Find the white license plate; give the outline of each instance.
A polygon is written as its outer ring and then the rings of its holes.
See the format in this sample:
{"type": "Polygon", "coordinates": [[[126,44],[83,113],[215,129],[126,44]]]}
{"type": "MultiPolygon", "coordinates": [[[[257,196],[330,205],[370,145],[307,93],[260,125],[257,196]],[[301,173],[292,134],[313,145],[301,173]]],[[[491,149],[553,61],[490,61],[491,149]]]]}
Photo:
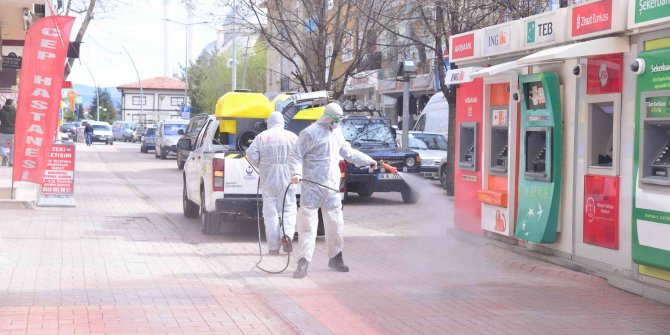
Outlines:
{"type": "Polygon", "coordinates": [[[387,173],[380,173],[377,175],[377,179],[380,180],[388,180],[401,179],[400,175],[399,174],[387,173]]]}

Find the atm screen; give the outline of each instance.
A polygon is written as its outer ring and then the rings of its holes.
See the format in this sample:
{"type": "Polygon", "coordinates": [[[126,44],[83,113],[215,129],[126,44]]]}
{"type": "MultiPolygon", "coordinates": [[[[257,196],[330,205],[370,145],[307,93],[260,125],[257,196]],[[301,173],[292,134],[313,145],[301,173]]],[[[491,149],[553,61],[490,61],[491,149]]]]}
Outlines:
{"type": "Polygon", "coordinates": [[[525,174],[527,179],[545,180],[547,176],[546,169],[546,156],[547,130],[527,130],[525,136],[525,144],[526,142],[525,155],[526,159],[525,166],[525,174]]]}
{"type": "Polygon", "coordinates": [[[507,172],[508,162],[508,127],[492,127],[491,132],[490,142],[491,158],[491,165],[490,169],[492,172],[505,173],[507,172]]]}
{"type": "Polygon", "coordinates": [[[539,82],[535,82],[524,84],[524,88],[525,100],[527,109],[531,110],[546,109],[546,102],[544,88],[542,82],[537,81],[539,82]]]}
{"type": "Polygon", "coordinates": [[[653,163],[652,162],[652,166],[659,167],[670,167],[670,141],[668,141],[657,155],[653,163]]]}
{"type": "Polygon", "coordinates": [[[460,124],[459,135],[459,151],[458,164],[461,169],[476,171],[477,161],[477,124],[475,123],[464,122],[460,124]]]}

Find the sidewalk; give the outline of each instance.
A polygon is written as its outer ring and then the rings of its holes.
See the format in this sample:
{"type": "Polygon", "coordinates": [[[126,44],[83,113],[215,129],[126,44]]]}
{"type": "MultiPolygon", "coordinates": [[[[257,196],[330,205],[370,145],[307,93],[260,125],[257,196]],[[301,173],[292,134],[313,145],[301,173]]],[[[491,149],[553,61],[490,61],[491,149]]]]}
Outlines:
{"type": "MultiPolygon", "coordinates": [[[[0,210],[0,334],[367,334],[543,334],[589,333],[664,334],[670,327],[670,308],[609,286],[603,280],[478,242],[464,242],[443,230],[444,218],[418,206],[403,206],[395,195],[350,203],[345,210],[345,259],[352,270],[348,274],[329,271],[325,240],[319,238],[307,279],[291,279],[295,258],[285,274],[269,275],[254,268],[259,256],[254,226],[231,233],[209,236],[201,234],[199,220],[184,219],[181,209],[181,171],[176,169],[174,160],[163,161],[141,154],[136,146],[124,152],[123,145],[78,147],[75,193],[78,207],[0,210]]],[[[263,257],[263,266],[276,270],[283,268],[286,257],[263,257]]]]}

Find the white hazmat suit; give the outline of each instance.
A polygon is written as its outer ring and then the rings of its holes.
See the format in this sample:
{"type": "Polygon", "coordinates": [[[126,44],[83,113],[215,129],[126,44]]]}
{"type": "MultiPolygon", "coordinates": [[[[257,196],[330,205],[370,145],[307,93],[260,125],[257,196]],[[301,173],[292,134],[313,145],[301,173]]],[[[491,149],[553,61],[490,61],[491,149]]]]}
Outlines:
{"type": "Polygon", "coordinates": [[[263,202],[263,213],[267,243],[272,254],[279,251],[282,232],[279,223],[279,217],[282,213],[282,208],[284,205],[283,221],[285,234],[292,240],[295,231],[296,209],[296,202],[295,187],[291,186],[288,190],[284,204],[284,195],[289,184],[291,175],[289,171],[288,161],[290,152],[297,140],[297,136],[293,133],[284,129],[284,116],[278,112],[272,112],[268,118],[267,123],[268,129],[262,132],[255,137],[252,143],[246,151],[246,155],[250,163],[259,170],[260,180],[260,190],[263,202]]]}
{"type": "MultiPolygon", "coordinates": [[[[340,159],[344,159],[358,166],[377,165],[373,159],[359,151],[351,148],[338,126],[343,114],[341,107],[334,103],[326,105],[323,116],[315,123],[301,131],[297,142],[290,155],[289,164],[291,174],[295,183],[297,178],[303,180],[301,184],[300,209],[298,214],[297,227],[299,238],[299,268],[305,259],[307,263],[311,262],[314,250],[318,220],[318,208],[322,209],[329,259],[339,255],[341,261],[341,253],[343,246],[343,217],[340,193],[314,184],[308,181],[322,184],[336,190],[340,189],[341,172],[339,166],[340,159]]],[[[305,273],[301,276],[294,274],[297,278],[302,278],[306,273],[306,266],[305,273]]]]}

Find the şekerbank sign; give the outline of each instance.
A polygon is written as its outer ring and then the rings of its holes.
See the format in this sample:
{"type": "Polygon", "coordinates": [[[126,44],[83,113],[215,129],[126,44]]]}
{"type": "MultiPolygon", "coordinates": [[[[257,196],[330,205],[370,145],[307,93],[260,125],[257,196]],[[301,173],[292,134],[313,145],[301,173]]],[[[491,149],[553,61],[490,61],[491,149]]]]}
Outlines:
{"type": "Polygon", "coordinates": [[[629,4],[629,27],[636,27],[650,25],[652,24],[670,20],[670,0],[631,0],[629,4]]]}

